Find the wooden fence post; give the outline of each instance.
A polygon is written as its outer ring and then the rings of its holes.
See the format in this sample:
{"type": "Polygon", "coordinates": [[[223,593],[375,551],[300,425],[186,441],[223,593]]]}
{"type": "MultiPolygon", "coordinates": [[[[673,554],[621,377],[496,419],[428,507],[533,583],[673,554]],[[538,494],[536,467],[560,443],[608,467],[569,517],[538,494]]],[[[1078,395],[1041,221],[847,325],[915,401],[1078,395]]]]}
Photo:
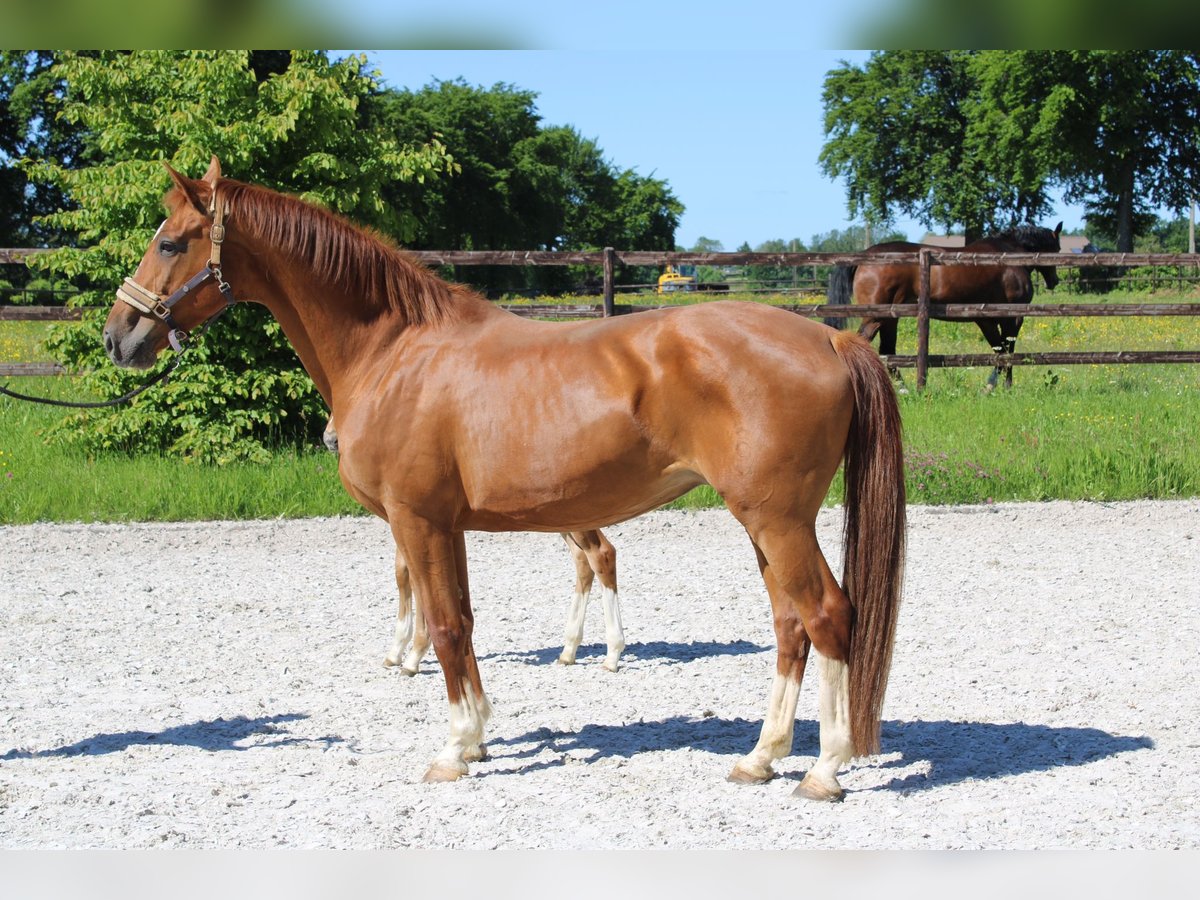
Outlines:
{"type": "Polygon", "coordinates": [[[930,278],[931,258],[930,249],[921,249],[919,255],[920,287],[918,301],[917,330],[917,390],[923,390],[926,386],[929,356],[929,330],[930,278]]]}
{"type": "Polygon", "coordinates": [[[610,317],[615,315],[614,293],[614,272],[615,250],[611,247],[605,247],[603,253],[603,294],[604,316],[610,317]]]}

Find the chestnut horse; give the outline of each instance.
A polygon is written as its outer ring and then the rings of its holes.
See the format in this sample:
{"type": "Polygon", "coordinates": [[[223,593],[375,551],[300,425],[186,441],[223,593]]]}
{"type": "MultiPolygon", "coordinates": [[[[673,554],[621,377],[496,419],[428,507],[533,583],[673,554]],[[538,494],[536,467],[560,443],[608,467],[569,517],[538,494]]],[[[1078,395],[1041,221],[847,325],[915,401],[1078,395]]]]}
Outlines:
{"type": "Polygon", "coordinates": [[[449,284],[380,237],[311,204],[222,176],[216,157],[201,180],[171,172],[175,187],[164,198],[169,214],[111,308],[102,335],[108,355],[119,366],[147,369],[167,346],[187,346],[188,335],[238,300],[262,303],[277,319],[337,421],[341,482],[356,500],[387,521],[421,603],[446,684],[451,735],[424,775],[426,781],[456,780],[485,755],[484,730],[490,711],[472,644],[473,620],[464,533],[468,531],[586,531],[633,518],[708,482],[748,533],[769,596],[777,642],[776,667],[759,741],[728,776],[732,781],[761,783],[773,776],[772,762],[790,754],[798,693],[810,645],[819,652],[819,756],[795,791],[805,798],[832,800],[843,795],[837,772],[853,755],[876,753],[899,604],[905,533],[903,461],[898,404],[887,371],[867,341],[781,310],[749,302],[716,302],[592,321],[561,323],[531,321],[498,308],[464,286],[449,284]],[[832,575],[817,542],[815,520],[835,473],[845,461],[843,584],[832,575]]]}
{"type": "MultiPolygon", "coordinates": [[[[1031,268],[1040,272],[1048,288],[1052,291],[1059,281],[1055,267],[938,265],[930,270],[930,301],[940,303],[1030,303],[1033,296],[1031,268]]],[[[879,305],[916,302],[920,293],[920,267],[916,264],[862,265],[856,266],[838,266],[830,273],[829,304],[879,305]]],[[[1039,252],[1060,252],[1061,221],[1055,230],[1026,224],[967,244],[962,253],[1039,252]]],[[[998,354],[1012,353],[1023,321],[1022,316],[998,319],[974,319],[990,347],[998,354]]],[[[879,332],[879,351],[882,356],[896,353],[897,319],[864,319],[858,333],[870,341],[879,332]]],[[[933,246],[906,242],[887,242],[867,248],[866,253],[914,252],[933,246]]],[[[988,389],[993,389],[1001,372],[998,365],[988,378],[988,389]]],[[[1012,367],[1004,365],[1006,383],[1011,387],[1012,367]]]]}
{"type": "MultiPolygon", "coordinates": [[[[565,665],[573,665],[582,639],[589,596],[596,577],[600,577],[606,630],[607,652],[603,668],[611,672],[617,672],[619,658],[625,646],[617,593],[615,548],[599,529],[580,532],[565,532],[560,534],[566,542],[576,567],[576,589],[569,606],[564,635],[564,647],[557,661],[565,665]]],[[[385,667],[400,667],[402,674],[414,677],[431,644],[424,613],[411,589],[411,581],[406,564],[398,557],[396,571],[400,595],[396,628],[392,645],[384,659],[385,667]]],[[[332,453],[338,453],[338,437],[332,416],[324,429],[323,442],[332,453]]]]}

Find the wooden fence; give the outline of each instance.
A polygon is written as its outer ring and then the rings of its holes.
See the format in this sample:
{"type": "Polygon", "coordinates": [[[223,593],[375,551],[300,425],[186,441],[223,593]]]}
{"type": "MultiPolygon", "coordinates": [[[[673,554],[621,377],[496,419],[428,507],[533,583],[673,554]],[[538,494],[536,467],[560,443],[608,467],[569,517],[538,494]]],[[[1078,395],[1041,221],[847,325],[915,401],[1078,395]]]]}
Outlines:
{"type": "MultiPolygon", "coordinates": [[[[517,314],[534,317],[595,318],[659,309],[676,305],[616,303],[616,265],[661,267],[669,264],[796,267],[900,263],[920,265],[921,291],[917,304],[874,306],[793,304],[780,307],[810,318],[917,318],[917,353],[885,357],[890,366],[917,368],[917,388],[926,386],[928,369],[942,367],[1093,364],[1200,363],[1200,351],[1131,351],[937,355],[930,353],[930,319],[951,321],[1014,317],[1200,316],[1200,304],[1010,304],[932,303],[929,296],[930,270],[933,265],[1003,265],[1079,267],[1200,266],[1200,254],[1068,253],[973,253],[927,248],[914,252],[878,254],[850,253],[806,253],[621,251],[608,247],[600,251],[411,251],[415,257],[428,266],[598,266],[603,272],[602,304],[500,304],[517,314]]],[[[82,310],[57,307],[0,307],[0,320],[65,321],[79,318],[82,310]]],[[[0,364],[0,375],[41,375],[62,373],[55,364],[0,364]]],[[[44,250],[0,250],[0,263],[15,262],[44,250]]]]}

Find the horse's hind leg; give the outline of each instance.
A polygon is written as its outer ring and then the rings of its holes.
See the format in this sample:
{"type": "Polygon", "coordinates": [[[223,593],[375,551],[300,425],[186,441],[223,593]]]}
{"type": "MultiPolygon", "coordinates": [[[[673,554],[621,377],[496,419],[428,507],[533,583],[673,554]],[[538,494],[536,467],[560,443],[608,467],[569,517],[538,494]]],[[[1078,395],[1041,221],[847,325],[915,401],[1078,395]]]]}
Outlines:
{"type": "Polygon", "coordinates": [[[415,621],[412,644],[405,657],[401,670],[403,674],[410,676],[417,674],[421,663],[428,651],[431,644],[431,640],[419,596],[414,593],[413,602],[413,617],[415,621]]]}
{"type": "MultiPolygon", "coordinates": [[[[1023,323],[1023,317],[1017,317],[1010,319],[1002,319],[1000,327],[1004,344],[1005,352],[1010,355],[1015,353],[1015,343],[1023,323]]],[[[1013,383],[1013,365],[1004,366],[1005,387],[1011,390],[1013,383]]]]}
{"type": "Polygon", "coordinates": [[[616,550],[599,530],[562,534],[572,554],[577,572],[576,591],[569,608],[564,635],[564,648],[559,658],[559,663],[572,664],[582,639],[588,598],[595,576],[599,577],[602,588],[601,594],[606,628],[607,653],[603,666],[606,670],[616,672],[625,643],[617,593],[616,564],[616,550]]]}
{"type": "Polygon", "coordinates": [[[866,319],[861,323],[858,334],[866,340],[870,342],[880,330],[883,324],[883,320],[877,319],[866,319]]]}
{"type": "MultiPolygon", "coordinates": [[[[976,323],[980,329],[985,340],[997,355],[1005,353],[1005,342],[1000,327],[995,320],[987,319],[977,319],[976,323]]],[[[993,369],[986,382],[985,391],[990,392],[995,388],[1001,373],[1001,367],[998,363],[993,369]]]]}
{"type": "Polygon", "coordinates": [[[403,674],[412,676],[416,674],[430,644],[428,631],[418,598],[413,594],[408,568],[401,552],[397,549],[395,567],[399,598],[397,622],[392,645],[384,659],[385,667],[400,667],[403,674]]]}
{"type": "MultiPolygon", "coordinates": [[[[896,354],[897,346],[898,320],[893,319],[880,320],[879,331],[879,355],[884,356],[892,356],[896,354]]],[[[906,392],[901,372],[899,368],[889,363],[888,370],[899,392],[906,392]]]]}
{"type": "Polygon", "coordinates": [[[569,532],[560,534],[567,544],[576,568],[576,578],[575,591],[569,603],[564,632],[564,646],[557,661],[561,664],[570,665],[575,664],[577,652],[582,640],[589,596],[594,579],[594,573],[583,548],[569,532]]]}
{"type": "Polygon", "coordinates": [[[384,666],[389,667],[399,666],[413,635],[413,606],[411,584],[407,564],[398,548],[395,557],[395,576],[399,595],[398,612],[393,642],[384,659],[384,666]]]}
{"type": "Polygon", "coordinates": [[[852,756],[849,716],[848,657],[852,609],[823,558],[812,527],[802,527],[777,534],[758,534],[754,540],[759,564],[771,601],[778,647],[777,664],[768,707],[758,745],[734,767],[729,780],[743,782],[763,782],[772,776],[771,762],[790,754],[798,695],[810,644],[818,650],[820,662],[820,757],[794,793],[798,796],[818,800],[840,800],[843,794],[836,773],[852,756]]]}

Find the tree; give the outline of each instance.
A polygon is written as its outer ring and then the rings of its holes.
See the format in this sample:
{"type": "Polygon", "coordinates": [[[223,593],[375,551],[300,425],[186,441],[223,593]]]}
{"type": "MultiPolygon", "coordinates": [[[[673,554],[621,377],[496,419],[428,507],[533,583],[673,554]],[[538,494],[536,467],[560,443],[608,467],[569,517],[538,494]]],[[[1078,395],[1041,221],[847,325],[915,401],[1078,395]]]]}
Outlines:
{"type": "MultiPolygon", "coordinates": [[[[768,290],[779,290],[786,287],[795,287],[801,278],[812,279],[812,266],[790,267],[770,265],[751,265],[744,268],[745,278],[759,289],[768,290]]],[[[754,252],[773,253],[795,253],[806,252],[805,243],[799,239],[795,238],[790,240],[774,239],[763,242],[754,248],[754,252]]],[[[744,245],[746,251],[750,250],[749,245],[744,245]]]]}
{"type": "Polygon", "coordinates": [[[1044,183],[1015,190],[1008,165],[986,168],[968,139],[975,85],[970,51],[903,51],[874,52],[863,68],[847,64],[828,73],[822,90],[827,140],[818,159],[823,170],[830,178],[845,177],[850,217],[863,218],[878,226],[890,224],[900,212],[929,224],[937,223],[949,229],[960,222],[972,238],[1018,219],[1036,218],[1044,211],[1047,200],[1044,183]]]}
{"type": "MultiPolygon", "coordinates": [[[[186,173],[202,172],[215,152],[229,176],[294,193],[384,231],[402,230],[409,221],[381,199],[384,187],[398,180],[432,179],[452,170],[453,162],[437,141],[406,148],[367,121],[366,101],[379,91],[361,56],[332,61],[322,52],[294,51],[287,60],[237,51],[105,53],[61,53],[50,72],[61,93],[59,116],[80,129],[84,161],[75,167],[51,158],[28,158],[21,164],[33,182],[58,188],[70,200],[67,206],[42,218],[42,223],[78,236],[78,243],[35,258],[38,266],[61,276],[85,278],[97,288],[81,297],[83,305],[110,305],[114,288],[135,268],[162,216],[161,199],[169,184],[163,161],[186,173]]],[[[54,433],[94,448],[166,449],[207,461],[265,457],[270,441],[315,439],[324,423],[324,406],[276,323],[259,307],[248,304],[237,307],[206,340],[199,342],[165,388],[152,391],[115,413],[72,415],[54,433]]],[[[57,356],[70,367],[91,371],[84,383],[102,396],[120,394],[142,379],[108,364],[100,348],[101,315],[90,315],[81,325],[58,329],[52,343],[57,356]]]]}
{"type": "Polygon", "coordinates": [[[1154,221],[1149,211],[1157,204],[1181,211],[1200,185],[1200,121],[1194,101],[1200,81],[1200,55],[1192,51],[883,51],[874,53],[863,68],[846,65],[827,74],[824,91],[826,142],[819,160],[829,177],[845,177],[850,215],[886,225],[901,211],[929,225],[964,226],[968,239],[1026,221],[1039,221],[1050,213],[1049,190],[1056,185],[1066,188],[1066,199],[1086,202],[1091,219],[1115,232],[1119,250],[1132,250],[1134,234],[1154,221]]]}
{"type": "Polygon", "coordinates": [[[1193,51],[983,51],[975,61],[979,116],[974,130],[981,159],[1013,158],[1026,180],[1040,173],[1065,186],[1067,199],[1087,204],[1089,222],[1115,236],[1117,251],[1133,251],[1135,235],[1154,224],[1156,206],[1182,212],[1200,188],[1200,118],[1195,101],[1200,88],[1200,55],[1193,51]]]}
{"type": "Polygon", "coordinates": [[[49,51],[0,51],[0,247],[58,246],[71,237],[43,224],[39,218],[64,206],[66,200],[61,191],[51,185],[30,183],[23,169],[15,164],[20,159],[60,160],[66,166],[78,165],[83,151],[79,128],[57,116],[62,91],[51,71],[55,55],[49,51]]]}
{"type": "Polygon", "coordinates": [[[894,229],[886,230],[882,233],[873,234],[869,240],[864,226],[852,225],[845,229],[834,229],[813,236],[810,242],[812,252],[843,253],[854,253],[865,249],[872,244],[896,241],[907,241],[908,237],[904,233],[894,229]]]}
{"type": "MultiPolygon", "coordinates": [[[[670,249],[683,207],[663,181],[620,169],[605,158],[599,145],[568,126],[544,126],[536,109],[536,93],[502,83],[486,89],[457,80],[436,82],[418,91],[390,91],[378,100],[380,121],[405,141],[417,141],[435,134],[450,148],[461,168],[461,176],[445,183],[395,185],[389,200],[413,212],[418,225],[410,240],[413,246],[440,249],[590,249],[608,246],[642,249],[670,249]]],[[[555,267],[528,270],[512,267],[474,267],[455,273],[492,293],[530,288],[541,290],[561,289],[580,274],[555,267]]]]}

